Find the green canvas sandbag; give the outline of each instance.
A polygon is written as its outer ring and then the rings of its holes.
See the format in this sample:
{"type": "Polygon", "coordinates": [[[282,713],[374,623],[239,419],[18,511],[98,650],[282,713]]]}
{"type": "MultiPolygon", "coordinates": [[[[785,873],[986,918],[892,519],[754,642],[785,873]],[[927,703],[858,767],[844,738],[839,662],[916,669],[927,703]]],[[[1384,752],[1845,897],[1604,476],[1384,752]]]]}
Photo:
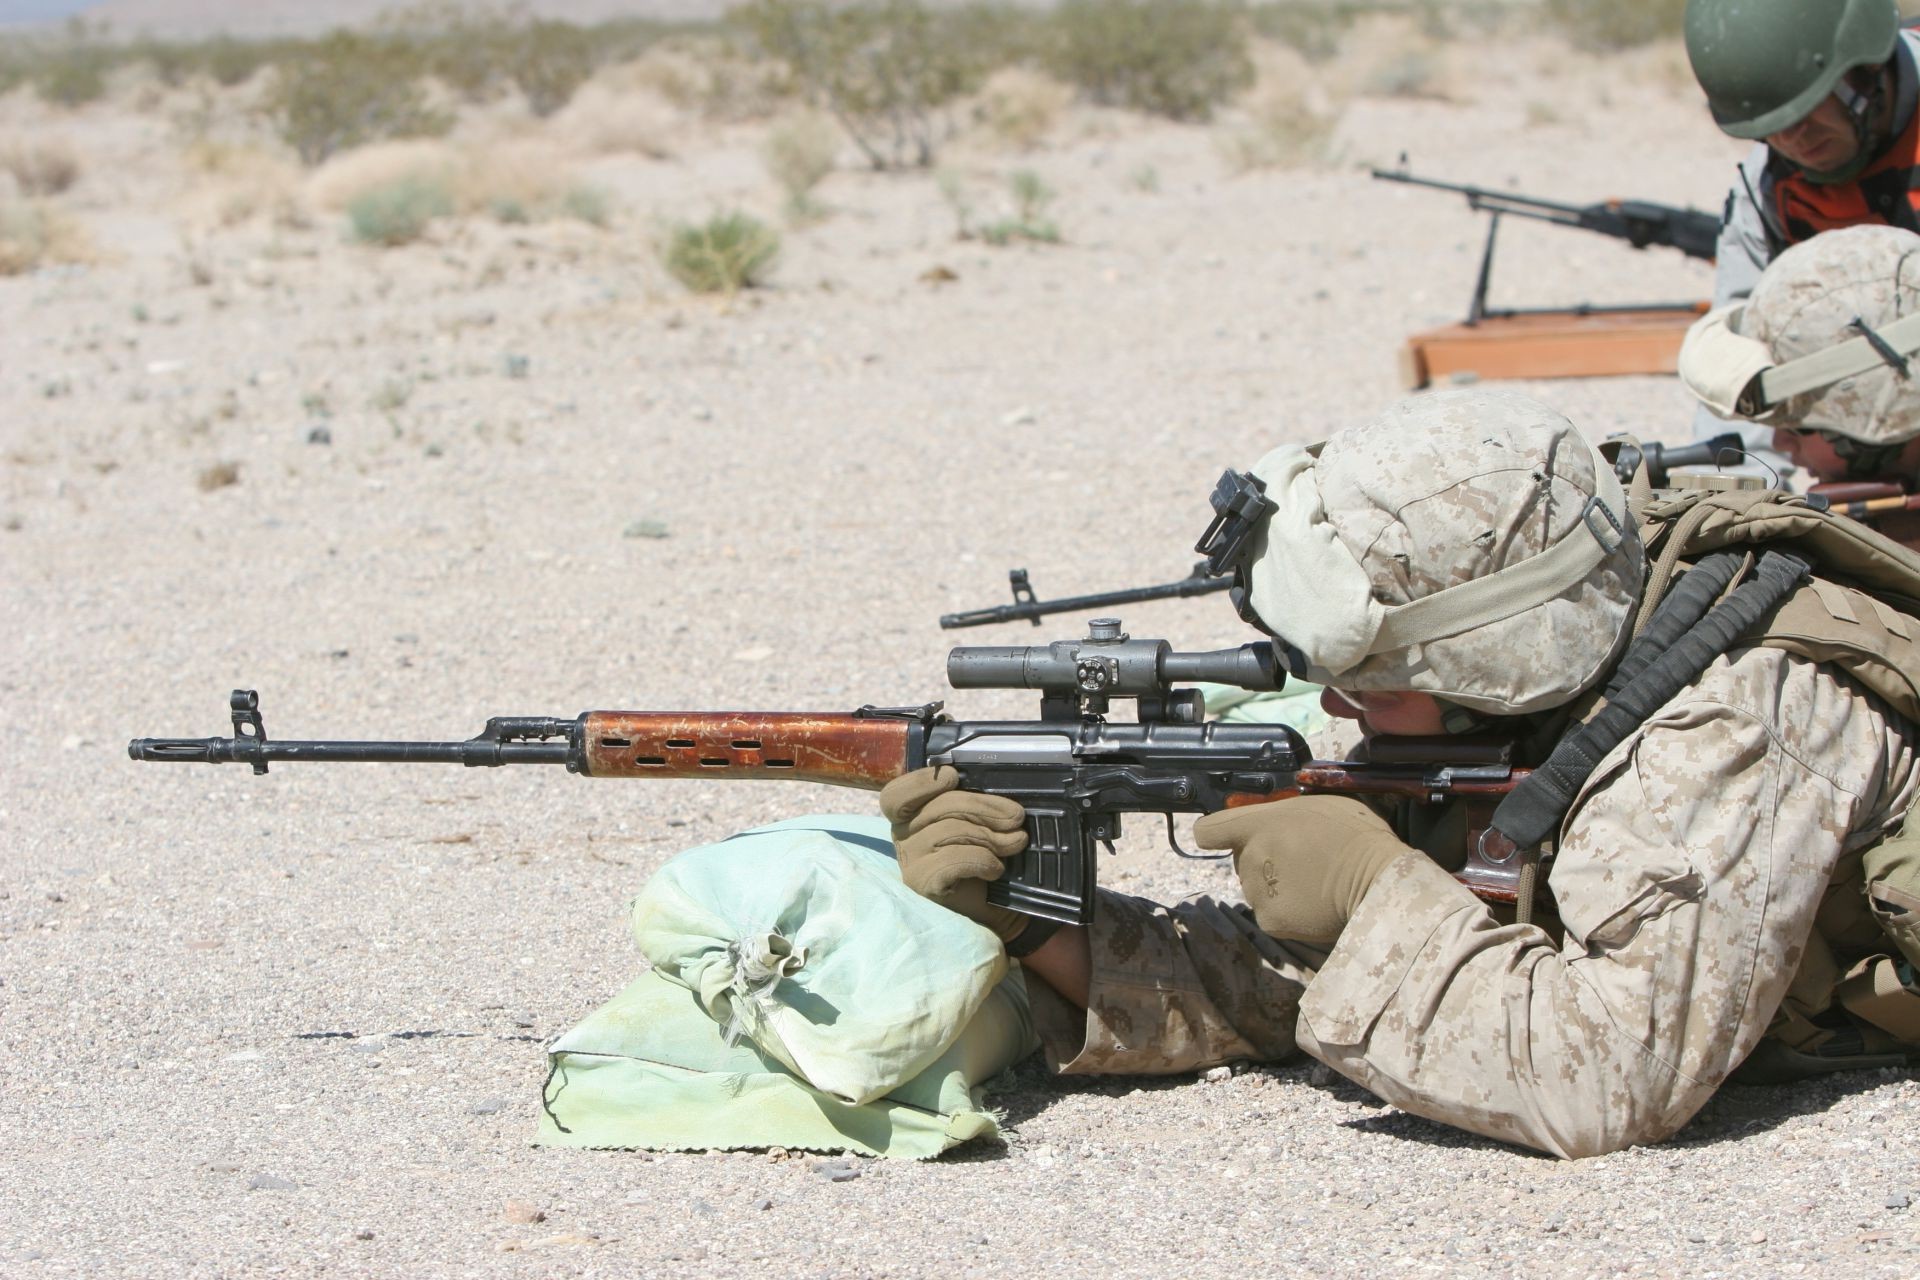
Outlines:
{"type": "Polygon", "coordinates": [[[632,932],[655,970],[687,987],[730,1042],[743,1036],[814,1088],[857,1105],[885,1096],[920,1074],[950,1047],[1008,968],[999,940],[978,925],[915,894],[900,881],[883,818],[839,815],[782,822],[679,854],[654,874],[632,904],[632,932]]]}
{"type": "Polygon", "coordinates": [[[989,993],[963,1032],[931,1065],[883,1099],[853,1105],[811,1086],[744,1039],[731,1046],[688,989],[650,970],[552,1045],[536,1142],[550,1147],[721,1150],[775,1147],[925,1160],[969,1139],[998,1135],[997,1119],[981,1105],[986,1083],[1037,1048],[1022,977],[1017,968],[989,993]]]}

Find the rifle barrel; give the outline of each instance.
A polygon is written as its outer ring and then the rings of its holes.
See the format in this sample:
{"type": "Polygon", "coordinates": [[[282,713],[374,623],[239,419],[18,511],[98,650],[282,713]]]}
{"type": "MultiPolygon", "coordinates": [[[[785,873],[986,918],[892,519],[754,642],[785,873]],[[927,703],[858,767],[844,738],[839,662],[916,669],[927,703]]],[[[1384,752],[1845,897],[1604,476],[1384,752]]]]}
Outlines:
{"type": "Polygon", "coordinates": [[[195,739],[173,738],[141,738],[130,741],[128,751],[131,760],[160,762],[257,763],[280,761],[339,763],[427,763],[460,764],[474,767],[516,764],[567,764],[569,749],[567,742],[506,742],[477,739],[458,741],[261,740],[237,736],[195,739]]]}

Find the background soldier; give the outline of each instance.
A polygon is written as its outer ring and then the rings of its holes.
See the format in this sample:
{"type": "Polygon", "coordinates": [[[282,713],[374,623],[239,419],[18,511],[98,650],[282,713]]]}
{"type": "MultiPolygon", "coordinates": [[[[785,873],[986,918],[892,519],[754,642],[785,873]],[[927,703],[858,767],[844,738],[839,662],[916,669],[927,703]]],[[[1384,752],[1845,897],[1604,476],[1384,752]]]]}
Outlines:
{"type": "MultiPolygon", "coordinates": [[[[1034,1008],[1051,1063],[1062,1072],[1173,1072],[1304,1051],[1409,1112],[1569,1157],[1663,1139],[1682,1126],[1770,1032],[1791,1042],[1765,1064],[1775,1076],[1847,1062],[1900,1063],[1894,1035],[1841,1010],[1842,987],[1899,995],[1920,955],[1920,858],[1887,841],[1920,787],[1912,723],[1834,667],[1750,638],[1709,661],[1605,751],[1560,825],[1550,884],[1557,923],[1507,924],[1371,810],[1348,797],[1314,796],[1210,814],[1195,825],[1202,846],[1232,850],[1246,906],[1197,899],[1166,906],[1102,890],[1091,927],[1051,932],[983,902],[983,884],[1024,841],[1017,803],[952,790],[952,777],[930,769],[900,778],[882,794],[907,883],[998,931],[1038,977],[1034,1008]]],[[[1247,608],[1299,674],[1343,691],[1327,703],[1372,734],[1433,733],[1467,717],[1553,738],[1622,658],[1641,597],[1647,562],[1610,468],[1566,419],[1513,392],[1473,389],[1418,397],[1310,452],[1288,445],[1255,467],[1274,502],[1247,575],[1247,608]]],[[[1920,1035],[1920,994],[1886,1018],[1920,1035]]],[[[1822,581],[1818,592],[1866,615],[1866,599],[1822,581]]]]}
{"type": "MultiPolygon", "coordinates": [[[[1684,20],[1685,49],[1715,121],[1726,134],[1758,143],[1740,166],[1727,197],[1718,249],[1714,301],[1716,307],[1746,298],[1769,263],[1790,247],[1831,229],[1879,223],[1920,232],[1920,182],[1920,72],[1915,71],[1920,32],[1901,32],[1895,0],[1688,0],[1684,20]]],[[[1724,423],[1703,411],[1696,422],[1696,436],[1703,439],[1725,429],[1724,423]]],[[[1751,444],[1764,448],[1766,432],[1751,433],[1751,444]]]]}

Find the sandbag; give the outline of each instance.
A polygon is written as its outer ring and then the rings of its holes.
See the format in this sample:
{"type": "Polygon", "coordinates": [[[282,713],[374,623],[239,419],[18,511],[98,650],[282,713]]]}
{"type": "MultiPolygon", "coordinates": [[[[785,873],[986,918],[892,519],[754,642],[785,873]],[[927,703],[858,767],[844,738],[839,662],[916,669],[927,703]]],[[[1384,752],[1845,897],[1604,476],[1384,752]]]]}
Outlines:
{"type": "Polygon", "coordinates": [[[642,951],[660,974],[687,987],[730,1044],[743,1037],[815,1089],[856,1105],[883,1097],[916,1077],[949,1050],[1008,967],[999,939],[982,927],[913,893],[901,883],[884,820],[875,815],[835,816],[780,822],[682,853],[659,870],[632,903],[632,928],[642,951]]]}
{"type": "Polygon", "coordinates": [[[1022,976],[1016,968],[988,994],[960,1036],[925,1069],[883,1098],[856,1105],[811,1086],[745,1039],[728,1046],[719,1027],[687,988],[651,970],[551,1045],[536,1142],[549,1147],[720,1150],[775,1147],[926,1160],[961,1142],[999,1134],[997,1118],[981,1104],[986,1084],[1037,1047],[1022,976]]]}

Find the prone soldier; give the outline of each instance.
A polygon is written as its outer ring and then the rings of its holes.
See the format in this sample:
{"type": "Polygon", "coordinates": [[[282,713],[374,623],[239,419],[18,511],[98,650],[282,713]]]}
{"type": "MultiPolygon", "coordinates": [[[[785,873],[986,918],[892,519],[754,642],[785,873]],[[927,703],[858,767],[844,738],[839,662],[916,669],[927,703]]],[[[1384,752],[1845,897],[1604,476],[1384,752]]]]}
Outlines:
{"type": "Polygon", "coordinates": [[[1861,226],[1830,232],[1784,251],[1763,273],[1748,299],[1717,308],[1695,324],[1682,348],[1679,375],[1704,406],[1718,416],[1754,422],[1772,430],[1772,443],[1854,514],[1868,517],[1887,535],[1910,545],[1920,545],[1920,517],[1908,498],[1920,475],[1920,318],[1920,234],[1889,226],[1861,226]]]}
{"type": "MultiPolygon", "coordinates": [[[[1676,529],[1637,531],[1611,467],[1565,418],[1514,392],[1468,389],[1417,397],[1317,448],[1280,447],[1253,468],[1270,503],[1238,569],[1242,615],[1273,636],[1294,675],[1328,685],[1327,706],[1375,736],[1500,729],[1537,745],[1573,740],[1591,770],[1567,772],[1549,819],[1551,920],[1522,924],[1495,914],[1417,847],[1424,837],[1346,796],[1311,796],[1213,813],[1195,824],[1197,842],[1232,853],[1245,904],[1201,898],[1164,905],[1101,889],[1090,927],[1051,928],[986,904],[983,885],[1025,841],[1017,803],[960,791],[937,769],[905,774],[881,794],[907,884],[995,930],[1034,976],[1036,1018],[1051,1065],[1065,1073],[1182,1073],[1237,1059],[1315,1058],[1404,1109],[1473,1132],[1574,1158],[1660,1140],[1677,1131],[1737,1069],[1772,1080],[1847,1065],[1902,1063],[1920,1038],[1920,848],[1897,833],[1920,788],[1915,722],[1920,716],[1920,622],[1769,549],[1751,575],[1743,555],[1701,558],[1666,591],[1673,562],[1646,554],[1676,529]],[[1733,624],[1716,621],[1756,584],[1768,591],[1733,624]],[[1708,612],[1668,617],[1683,596],[1708,612]]],[[[1902,560],[1896,569],[1920,583],[1920,561],[1902,560]]]]}

